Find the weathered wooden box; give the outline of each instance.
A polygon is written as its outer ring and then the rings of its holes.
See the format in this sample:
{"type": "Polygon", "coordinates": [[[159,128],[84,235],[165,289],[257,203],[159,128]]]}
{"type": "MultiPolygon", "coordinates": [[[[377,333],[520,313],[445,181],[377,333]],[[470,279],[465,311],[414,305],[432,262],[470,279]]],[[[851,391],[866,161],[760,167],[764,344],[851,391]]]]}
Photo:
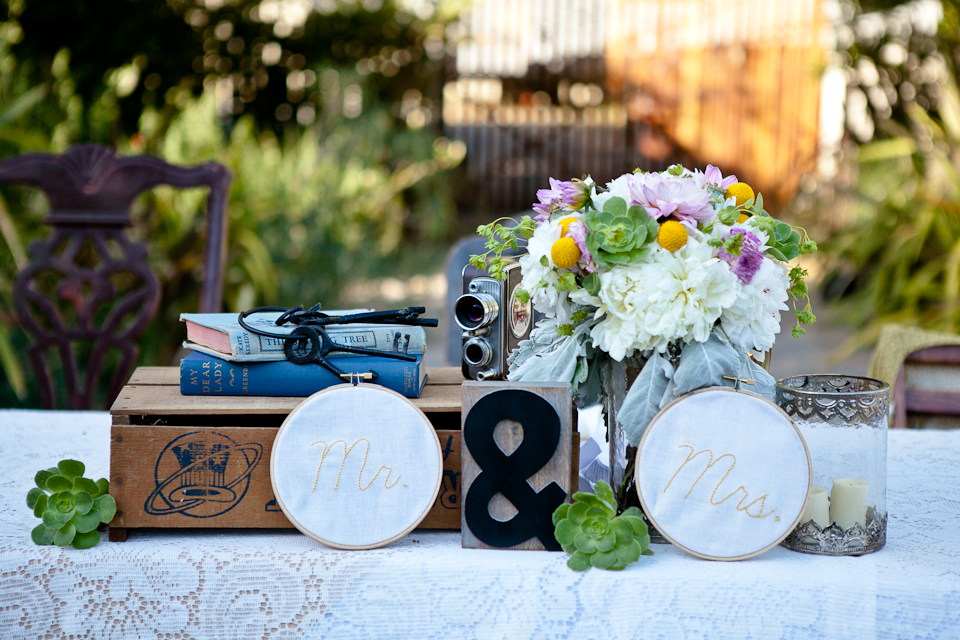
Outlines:
{"type": "MultiPolygon", "coordinates": [[[[110,527],[110,540],[124,541],[129,529],[150,528],[293,528],[276,503],[270,479],[269,462],[274,438],[285,417],[305,399],[298,397],[223,397],[183,396],[179,390],[179,369],[175,367],[138,367],[112,406],[110,491],[117,503],[117,514],[110,527]]],[[[444,456],[443,483],[435,505],[419,528],[460,530],[460,474],[461,385],[464,381],[459,368],[428,368],[428,381],[421,397],[411,401],[424,412],[437,430],[444,456]]],[[[573,433],[574,475],[577,471],[578,434],[573,433]]]]}

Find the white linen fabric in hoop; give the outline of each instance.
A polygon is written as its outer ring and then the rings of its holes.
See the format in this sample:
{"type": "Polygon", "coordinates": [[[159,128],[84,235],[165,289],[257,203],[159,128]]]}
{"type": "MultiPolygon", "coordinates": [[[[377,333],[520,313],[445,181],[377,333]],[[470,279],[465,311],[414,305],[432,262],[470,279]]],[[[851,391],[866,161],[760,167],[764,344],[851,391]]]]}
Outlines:
{"type": "Polygon", "coordinates": [[[271,477],[275,495],[286,514],[308,535],[338,547],[355,548],[380,545],[414,528],[423,518],[435,502],[442,477],[442,456],[436,433],[426,416],[405,398],[377,386],[364,384],[334,387],[308,398],[288,416],[272,446],[271,477]]]}
{"type": "Polygon", "coordinates": [[[366,639],[477,638],[956,638],[960,629],[960,432],[890,432],[888,470],[888,539],[886,549],[860,558],[808,556],[779,547],[747,561],[728,563],[701,561],[669,546],[654,545],[655,554],[619,572],[571,572],[562,553],[462,549],[458,532],[414,532],[388,547],[367,551],[339,551],[326,548],[295,531],[132,532],[127,543],[103,543],[87,551],[33,546],[28,534],[38,521],[24,504],[35,472],[69,456],[84,461],[94,479],[107,475],[110,419],[105,413],[0,412],[0,638],[362,638],[366,639]]]}
{"type": "Polygon", "coordinates": [[[698,391],[676,400],[650,423],[640,444],[636,466],[637,486],[646,509],[658,530],[681,547],[705,557],[726,559],[752,555],[777,543],[790,533],[803,510],[810,481],[810,466],[804,443],[788,417],[775,405],[754,394],[720,388],[698,391]]]}

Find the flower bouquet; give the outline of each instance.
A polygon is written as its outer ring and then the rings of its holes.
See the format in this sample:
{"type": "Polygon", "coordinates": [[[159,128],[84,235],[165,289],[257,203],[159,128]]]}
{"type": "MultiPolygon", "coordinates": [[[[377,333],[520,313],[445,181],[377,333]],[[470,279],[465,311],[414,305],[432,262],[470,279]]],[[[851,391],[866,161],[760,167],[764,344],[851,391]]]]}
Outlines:
{"type": "MultiPolygon", "coordinates": [[[[648,423],[662,407],[681,395],[703,387],[741,385],[774,401],[774,381],[759,364],[780,331],[780,315],[794,299],[794,337],[804,333],[803,327],[814,322],[802,268],[787,264],[800,254],[816,252],[816,245],[804,232],[774,218],[764,210],[762,197],[734,176],[724,177],[716,167],[708,166],[704,172],[675,165],[662,172],[636,172],[620,176],[601,188],[589,178],[567,181],[550,180],[550,188],[537,191],[536,217],[524,216],[516,225],[504,225],[504,219],[479,227],[478,233],[487,239],[487,253],[471,257],[471,264],[501,278],[508,263],[502,251],[527,246],[519,260],[523,277],[517,294],[523,303],[528,298],[544,317],[511,356],[508,379],[519,381],[566,381],[586,405],[606,397],[627,368],[638,372],[618,406],[605,406],[621,433],[609,433],[612,451],[637,446],[648,423]]],[[[624,497],[623,476],[614,468],[613,484],[624,497]]]]}

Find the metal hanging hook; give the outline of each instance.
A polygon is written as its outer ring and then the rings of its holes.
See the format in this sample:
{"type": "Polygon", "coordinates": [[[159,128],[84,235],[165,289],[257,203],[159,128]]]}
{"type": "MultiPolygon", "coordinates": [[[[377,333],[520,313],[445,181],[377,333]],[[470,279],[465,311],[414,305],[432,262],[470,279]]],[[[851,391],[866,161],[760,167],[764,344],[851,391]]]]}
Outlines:
{"type": "Polygon", "coordinates": [[[726,380],[734,381],[735,383],[734,389],[739,392],[741,383],[755,386],[755,380],[753,379],[730,376],[725,375],[721,377],[726,380]]]}

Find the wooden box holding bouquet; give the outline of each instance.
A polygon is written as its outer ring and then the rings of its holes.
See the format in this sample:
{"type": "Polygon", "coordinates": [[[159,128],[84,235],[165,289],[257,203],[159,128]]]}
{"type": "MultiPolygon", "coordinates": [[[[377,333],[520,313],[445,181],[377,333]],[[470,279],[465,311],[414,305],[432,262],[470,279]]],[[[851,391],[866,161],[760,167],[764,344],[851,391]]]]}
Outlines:
{"type": "Polygon", "coordinates": [[[638,504],[632,469],[637,446],[654,415],[680,396],[705,387],[739,385],[775,402],[775,382],[762,365],[780,329],[780,315],[792,300],[797,322],[792,334],[799,337],[814,320],[804,280],[806,270],[789,262],[818,248],[805,232],[775,218],[764,210],[762,197],[745,184],[709,165],[703,172],[675,165],[663,172],[636,172],[620,176],[603,187],[590,180],[550,181],[550,188],[537,191],[536,217],[525,216],[514,226],[500,220],[477,229],[487,240],[487,253],[470,258],[473,265],[501,278],[508,263],[502,251],[527,247],[519,261],[522,271],[521,292],[544,317],[510,358],[509,380],[527,382],[570,382],[584,406],[602,401],[606,412],[613,487],[619,512],[638,504]]]}

